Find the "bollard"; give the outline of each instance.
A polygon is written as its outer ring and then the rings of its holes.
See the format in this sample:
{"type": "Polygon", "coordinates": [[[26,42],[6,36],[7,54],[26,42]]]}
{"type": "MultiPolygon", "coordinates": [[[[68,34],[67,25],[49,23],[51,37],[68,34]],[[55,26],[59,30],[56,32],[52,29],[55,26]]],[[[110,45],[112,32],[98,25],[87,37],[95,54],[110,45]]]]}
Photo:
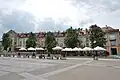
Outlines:
{"type": "Polygon", "coordinates": [[[21,58],[23,58],[23,55],[21,55],[21,58]]]}
{"type": "Polygon", "coordinates": [[[36,55],[36,59],[39,59],[38,55],[37,57],[36,55]]]}
{"type": "Polygon", "coordinates": [[[11,55],[14,57],[15,57],[15,55],[11,55]]]}
{"type": "Polygon", "coordinates": [[[17,55],[13,56],[16,58],[17,58],[17,55]]]}
{"type": "Polygon", "coordinates": [[[29,58],[32,58],[32,56],[29,56],[29,58]]]}
{"type": "Polygon", "coordinates": [[[2,54],[1,57],[4,57],[2,54]]]}
{"type": "Polygon", "coordinates": [[[13,57],[13,55],[9,56],[12,57],[13,57]]]}

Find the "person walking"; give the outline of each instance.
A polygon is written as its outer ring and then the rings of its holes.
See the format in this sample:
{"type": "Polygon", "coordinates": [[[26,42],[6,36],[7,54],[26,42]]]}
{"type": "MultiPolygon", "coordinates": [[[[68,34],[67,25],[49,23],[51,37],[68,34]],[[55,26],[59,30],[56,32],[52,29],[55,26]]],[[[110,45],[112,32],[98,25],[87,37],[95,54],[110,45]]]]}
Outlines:
{"type": "Polygon", "coordinates": [[[98,54],[96,50],[93,54],[93,60],[98,60],[98,54]]]}

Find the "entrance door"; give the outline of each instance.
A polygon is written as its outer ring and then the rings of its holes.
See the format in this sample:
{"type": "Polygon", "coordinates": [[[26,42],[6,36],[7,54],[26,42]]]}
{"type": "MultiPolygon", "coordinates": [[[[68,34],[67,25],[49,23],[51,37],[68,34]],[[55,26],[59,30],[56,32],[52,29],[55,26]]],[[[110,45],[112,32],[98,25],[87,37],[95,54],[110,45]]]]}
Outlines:
{"type": "Polygon", "coordinates": [[[117,49],[115,48],[111,48],[111,54],[113,55],[117,55],[117,49]]]}

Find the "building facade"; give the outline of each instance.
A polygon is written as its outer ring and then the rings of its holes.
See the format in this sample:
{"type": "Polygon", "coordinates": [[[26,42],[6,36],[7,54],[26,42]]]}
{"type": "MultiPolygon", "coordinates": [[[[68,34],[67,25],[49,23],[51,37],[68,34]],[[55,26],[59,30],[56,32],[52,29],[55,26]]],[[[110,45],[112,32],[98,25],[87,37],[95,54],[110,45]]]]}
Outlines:
{"type": "Polygon", "coordinates": [[[90,47],[91,46],[90,43],[89,37],[89,33],[87,29],[79,31],[78,32],[78,36],[79,34],[78,38],[80,42],[81,41],[80,47],[82,48],[86,47],[90,47]]]}
{"type": "Polygon", "coordinates": [[[80,44],[81,48],[87,47],[90,47],[91,45],[90,44],[89,35],[80,35],[78,38],[80,42],[81,40],[81,46],[80,44]]]}
{"type": "MultiPolygon", "coordinates": [[[[119,29],[113,29],[112,27],[106,26],[107,27],[103,27],[102,29],[105,33],[105,36],[107,41],[105,46],[107,50],[109,53],[109,54],[113,55],[120,54],[120,33],[119,29]]],[[[15,31],[11,30],[8,32],[12,41],[12,43],[10,49],[12,51],[13,51],[17,48],[26,47],[26,42],[28,38],[30,35],[30,33],[16,33],[15,31]]],[[[85,47],[89,47],[91,46],[89,38],[89,34],[88,30],[84,30],[78,29],[77,31],[78,35],[78,39],[82,42],[81,43],[80,45],[77,45],[77,47],[81,47],[81,48],[85,47]]],[[[66,47],[64,43],[64,40],[66,36],[66,32],[53,32],[56,40],[57,42],[57,46],[64,47],[66,47]]],[[[37,44],[36,47],[45,47],[45,39],[46,33],[44,32],[40,32],[38,33],[33,33],[35,34],[37,39],[36,44],[37,44]]]]}
{"type": "MultiPolygon", "coordinates": [[[[12,51],[16,51],[14,50],[18,49],[22,47],[26,48],[26,42],[28,38],[30,35],[29,33],[16,33],[15,31],[11,30],[7,32],[9,33],[7,34],[9,34],[12,41],[12,43],[10,49],[12,51]]],[[[90,46],[89,35],[85,33],[87,32],[83,31],[78,31],[79,37],[78,35],[78,39],[81,41],[81,45],[76,45],[79,47],[81,47],[90,46]]],[[[57,45],[55,46],[66,47],[64,43],[64,40],[66,36],[66,32],[53,32],[56,40],[57,41],[57,45]]],[[[37,41],[36,42],[36,47],[45,47],[45,39],[46,33],[42,32],[38,32],[40,33],[34,33],[36,37],[37,41]]]]}
{"type": "Polygon", "coordinates": [[[55,38],[57,42],[57,46],[64,47],[65,47],[64,40],[66,35],[65,32],[58,32],[55,37],[55,38]]]}
{"type": "Polygon", "coordinates": [[[120,54],[120,33],[119,29],[113,29],[112,27],[106,26],[107,27],[103,27],[102,30],[106,33],[105,37],[107,41],[106,44],[106,48],[110,55],[115,55],[120,54]]]}
{"type": "Polygon", "coordinates": [[[10,37],[11,41],[11,44],[9,48],[7,49],[10,51],[14,51],[14,50],[17,46],[17,41],[18,37],[16,32],[12,30],[8,31],[8,33],[10,37]]]}

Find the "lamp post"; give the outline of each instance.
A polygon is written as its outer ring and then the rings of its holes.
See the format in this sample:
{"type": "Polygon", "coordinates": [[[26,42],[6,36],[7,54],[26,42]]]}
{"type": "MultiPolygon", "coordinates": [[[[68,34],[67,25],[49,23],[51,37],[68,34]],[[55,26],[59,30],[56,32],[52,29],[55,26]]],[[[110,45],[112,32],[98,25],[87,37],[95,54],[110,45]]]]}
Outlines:
{"type": "MultiPolygon", "coordinates": [[[[94,60],[98,60],[98,53],[99,52],[95,51],[94,58],[94,60]]],[[[95,44],[96,44],[96,41],[92,42],[95,44]]]]}
{"type": "Polygon", "coordinates": [[[92,42],[95,44],[96,42],[97,41],[92,42]]]}

